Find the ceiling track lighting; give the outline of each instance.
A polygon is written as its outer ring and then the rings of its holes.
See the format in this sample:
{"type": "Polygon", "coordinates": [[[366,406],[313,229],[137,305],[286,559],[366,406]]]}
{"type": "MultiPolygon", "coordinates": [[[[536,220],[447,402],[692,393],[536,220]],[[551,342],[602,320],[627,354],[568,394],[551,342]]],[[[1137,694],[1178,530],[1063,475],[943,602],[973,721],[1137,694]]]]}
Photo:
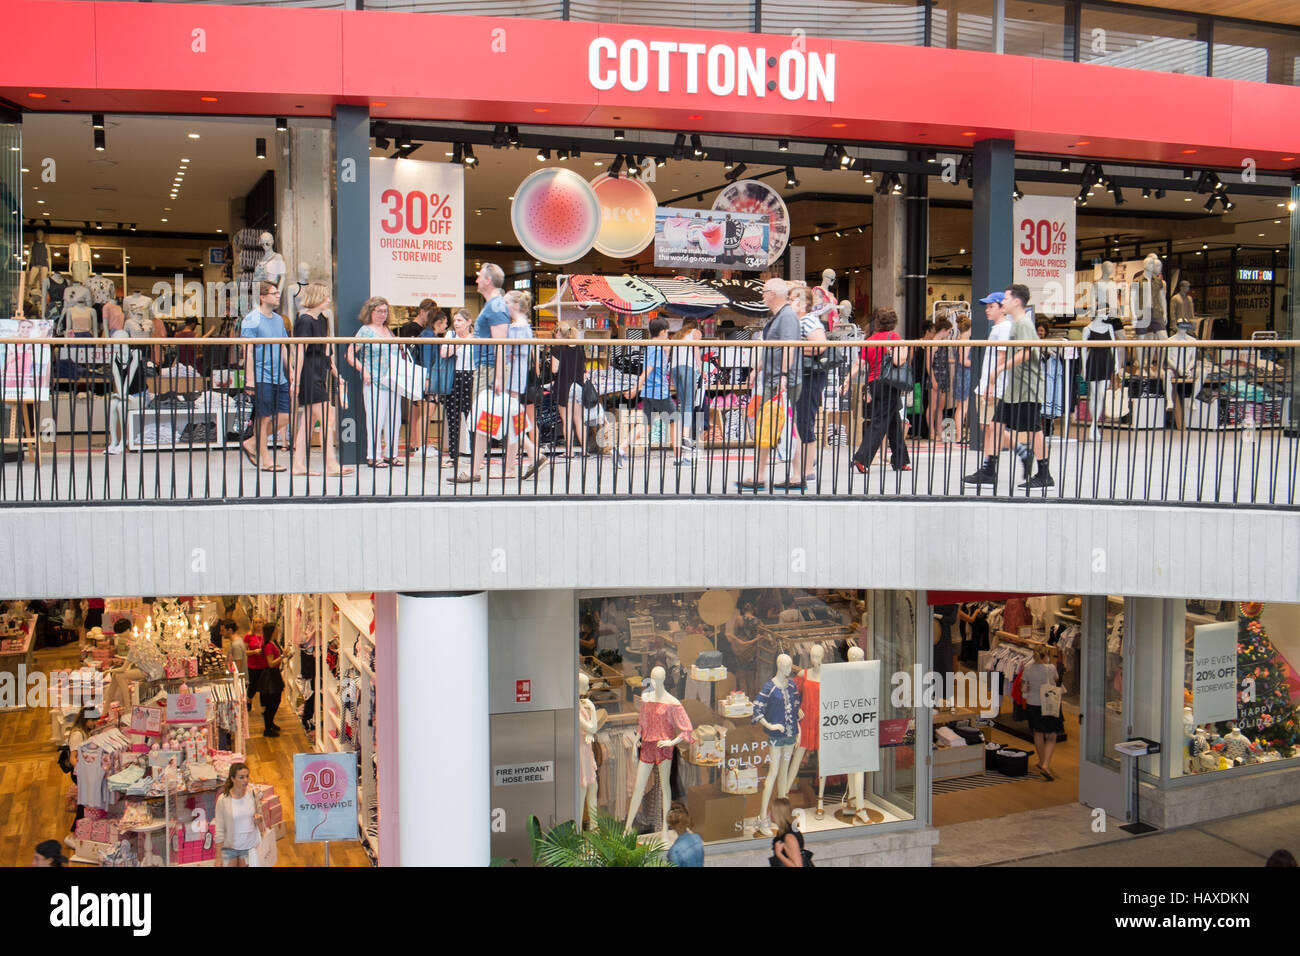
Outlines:
{"type": "Polygon", "coordinates": [[[666,165],[667,161],[666,157],[661,156],[656,158],[656,165],[658,168],[662,168],[666,165]]]}
{"type": "Polygon", "coordinates": [[[815,242],[819,242],[821,238],[819,234],[813,234],[811,238],[815,242]]]}
{"type": "Polygon", "coordinates": [[[1151,191],[1149,187],[1144,187],[1142,191],[1142,199],[1151,199],[1151,191]]]}
{"type": "Polygon", "coordinates": [[[1183,179],[1189,181],[1194,178],[1194,170],[1190,168],[1183,168],[1183,179]]]}
{"type": "Polygon", "coordinates": [[[539,162],[546,162],[550,160],[550,148],[540,147],[537,152],[536,157],[539,162]]]}
{"type": "Polygon", "coordinates": [[[507,140],[511,148],[519,148],[520,144],[519,131],[518,126],[512,124],[507,127],[507,140]]]}
{"type": "Polygon", "coordinates": [[[466,143],[464,150],[464,164],[470,168],[477,166],[478,160],[474,154],[472,144],[466,143]]]}
{"type": "Polygon", "coordinates": [[[256,139],[255,146],[255,150],[256,158],[260,160],[266,159],[266,139],[260,137],[256,139]]]}
{"type": "Polygon", "coordinates": [[[100,113],[94,113],[92,116],[92,128],[96,130],[104,130],[106,127],[104,114],[100,113]]]}
{"type": "Polygon", "coordinates": [[[930,164],[936,164],[938,161],[937,154],[933,151],[928,151],[926,154],[926,162],[930,164]]]}
{"type": "Polygon", "coordinates": [[[740,178],[745,172],[747,168],[746,164],[740,163],[731,171],[725,174],[724,177],[729,181],[733,182],[740,178]]]}
{"type": "Polygon", "coordinates": [[[822,169],[825,171],[832,171],[837,168],[837,164],[838,156],[836,146],[829,144],[824,149],[822,161],[822,169]]]}
{"type": "Polygon", "coordinates": [[[690,140],[694,157],[698,159],[702,157],[704,152],[703,150],[701,138],[698,134],[691,134],[690,140]]]}
{"type": "Polygon", "coordinates": [[[789,145],[788,140],[781,139],[783,140],[778,140],[777,150],[781,152],[785,152],[789,150],[789,145]]]}
{"type": "Polygon", "coordinates": [[[841,169],[846,169],[851,167],[853,160],[842,146],[838,147],[839,164],[841,169]]]}
{"type": "Polygon", "coordinates": [[[275,122],[275,128],[277,132],[286,132],[288,129],[287,117],[276,117],[275,122]]]}
{"type": "Polygon", "coordinates": [[[1154,191],[1154,195],[1157,200],[1163,200],[1166,195],[1166,190],[1163,188],[1158,188],[1154,191]]]}
{"type": "Polygon", "coordinates": [[[624,130],[620,129],[616,129],[613,136],[614,140],[620,142],[625,140],[625,134],[624,130]]]}
{"type": "Polygon", "coordinates": [[[389,149],[390,143],[386,137],[377,137],[373,140],[375,148],[385,152],[389,149]]]}
{"type": "Polygon", "coordinates": [[[1111,191],[1116,205],[1119,206],[1124,204],[1125,200],[1123,196],[1121,187],[1117,182],[1112,179],[1109,184],[1110,191],[1111,191]]]}
{"type": "Polygon", "coordinates": [[[93,146],[95,151],[105,151],[106,147],[106,134],[103,128],[98,128],[93,131],[93,146]]]}
{"type": "Polygon", "coordinates": [[[493,148],[501,148],[507,145],[508,141],[506,128],[505,124],[498,124],[494,125],[491,137],[491,144],[493,148]]]}
{"type": "Polygon", "coordinates": [[[1059,168],[1061,172],[1070,172],[1072,167],[1071,161],[1064,159],[1060,161],[1059,168]]]}
{"type": "Polygon", "coordinates": [[[452,159],[452,164],[463,164],[463,144],[458,142],[453,144],[452,159]]]}
{"type": "Polygon", "coordinates": [[[724,170],[731,171],[734,167],[734,163],[729,153],[724,153],[724,170]]]}
{"type": "Polygon", "coordinates": [[[557,161],[568,161],[570,153],[568,149],[557,149],[556,154],[557,161]]]}
{"type": "Polygon", "coordinates": [[[800,182],[797,180],[793,166],[787,166],[785,170],[786,176],[786,184],[787,188],[797,188],[800,182]]]}
{"type": "Polygon", "coordinates": [[[611,177],[617,178],[620,170],[623,166],[624,158],[623,154],[618,154],[610,164],[608,172],[611,177]]]}
{"type": "Polygon", "coordinates": [[[1013,189],[1013,197],[1015,200],[1019,200],[1023,198],[1024,194],[1016,182],[1013,189]]]}
{"type": "Polygon", "coordinates": [[[1208,212],[1213,212],[1216,204],[1218,200],[1218,196],[1212,196],[1204,203],[1204,209],[1208,212]]]}
{"type": "Polygon", "coordinates": [[[684,151],[686,140],[685,134],[680,132],[675,135],[672,151],[672,158],[676,160],[680,160],[684,158],[684,151]]]}

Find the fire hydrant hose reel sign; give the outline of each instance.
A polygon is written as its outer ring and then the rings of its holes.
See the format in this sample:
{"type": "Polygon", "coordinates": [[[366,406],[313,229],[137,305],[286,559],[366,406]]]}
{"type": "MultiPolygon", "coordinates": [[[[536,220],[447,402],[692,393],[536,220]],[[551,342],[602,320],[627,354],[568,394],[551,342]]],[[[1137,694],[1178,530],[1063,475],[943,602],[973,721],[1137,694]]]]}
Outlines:
{"type": "Polygon", "coordinates": [[[880,723],[880,661],[857,661],[824,665],[821,671],[819,725],[819,774],[829,776],[846,773],[875,771],[879,769],[880,723]]]}
{"type": "Polygon", "coordinates": [[[464,304],[464,167],[456,164],[370,158],[370,276],[372,289],[381,289],[392,302],[413,305],[425,298],[433,298],[441,307],[464,304]]]}

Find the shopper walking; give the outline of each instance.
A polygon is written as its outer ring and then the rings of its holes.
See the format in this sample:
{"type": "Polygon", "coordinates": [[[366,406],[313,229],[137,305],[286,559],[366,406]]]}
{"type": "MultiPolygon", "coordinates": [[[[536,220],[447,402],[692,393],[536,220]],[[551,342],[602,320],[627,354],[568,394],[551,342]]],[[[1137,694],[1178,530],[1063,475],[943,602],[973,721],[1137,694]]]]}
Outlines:
{"type": "MultiPolygon", "coordinates": [[[[446,436],[445,456],[442,463],[444,467],[456,468],[459,462],[463,421],[470,416],[474,397],[473,387],[474,379],[473,352],[469,345],[448,344],[441,347],[442,359],[455,361],[452,391],[443,401],[446,436]]],[[[466,309],[457,309],[453,317],[453,327],[444,337],[449,340],[469,339],[472,328],[472,318],[466,309]]]]}
{"type": "Polygon", "coordinates": [[[284,690],[283,669],[283,652],[277,639],[277,624],[266,624],[263,629],[264,638],[263,649],[265,664],[259,690],[263,712],[264,726],[263,736],[276,737],[280,736],[280,730],[275,721],[284,690]]]}
{"type": "MultiPolygon", "coordinates": [[[[648,327],[648,339],[662,344],[645,347],[644,351],[643,368],[635,383],[624,395],[631,402],[640,396],[642,413],[647,431],[646,454],[648,460],[653,439],[655,419],[668,421],[670,443],[674,449],[674,461],[681,463],[680,432],[676,422],[677,407],[670,393],[668,372],[670,360],[669,349],[665,344],[669,341],[668,321],[658,317],[651,320],[648,327]]],[[[625,466],[629,457],[620,449],[615,449],[616,466],[625,466]]],[[[637,428],[633,425],[624,437],[630,453],[634,446],[633,437],[637,428]]]]}
{"type": "Polygon", "coordinates": [[[331,477],[352,474],[353,468],[341,468],[337,453],[337,413],[331,397],[341,393],[342,383],[335,362],[333,349],[324,343],[310,340],[327,338],[330,334],[329,321],[323,314],[330,301],[329,288],[322,283],[309,283],[299,296],[301,311],[294,322],[293,337],[305,341],[295,348],[295,375],[298,383],[297,396],[299,412],[294,433],[293,475],[320,475],[318,471],[309,471],[308,464],[313,423],[321,422],[321,438],[327,473],[331,477]]]}
{"type": "Polygon", "coordinates": [[[1034,648],[1034,663],[1024,668],[1022,672],[1021,684],[1029,713],[1029,724],[1038,754],[1037,767],[1049,782],[1055,779],[1050,768],[1058,734],[1064,733],[1064,722],[1059,712],[1055,715],[1044,715],[1042,705],[1042,688],[1059,686],[1057,668],[1050,660],[1050,646],[1039,645],[1034,648]]]}
{"type": "Polygon", "coordinates": [[[265,829],[265,825],[258,800],[250,785],[250,771],[245,763],[234,763],[230,768],[229,774],[216,801],[215,816],[215,835],[220,866],[249,867],[252,854],[256,853],[265,829]]]}
{"type": "MultiPolygon", "coordinates": [[[[826,389],[831,353],[824,347],[808,347],[801,350],[803,380],[794,413],[795,429],[800,443],[796,452],[797,476],[781,487],[802,489],[810,482],[817,481],[817,425],[826,389]]],[[[799,320],[801,340],[808,342],[824,342],[828,339],[823,317],[827,312],[810,312],[812,296],[806,286],[792,290],[791,301],[799,320]]]]}
{"type": "Polygon", "coordinates": [[[359,317],[360,327],[356,335],[357,342],[348,346],[346,361],[362,375],[367,443],[367,464],[374,468],[385,468],[400,464],[396,456],[397,408],[396,396],[390,384],[390,365],[395,357],[390,355],[394,337],[388,328],[389,304],[386,299],[377,296],[369,298],[362,306],[359,317]]]}
{"type": "MultiPolygon", "coordinates": [[[[669,375],[675,392],[681,431],[680,444],[683,450],[678,457],[678,464],[687,465],[693,461],[687,450],[695,447],[696,421],[697,383],[700,373],[700,349],[676,346],[671,349],[669,375]]],[[[686,320],[673,338],[680,342],[699,341],[702,337],[694,320],[686,320]]]]}
{"type": "Polygon", "coordinates": [[[56,840],[51,839],[40,842],[36,845],[32,862],[32,867],[65,867],[69,859],[62,852],[62,845],[56,840]]]}
{"type": "Polygon", "coordinates": [[[406,456],[408,460],[415,451],[428,448],[434,414],[442,399],[439,389],[444,367],[450,365],[454,368],[452,359],[443,359],[440,346],[428,341],[434,339],[441,340],[446,337],[448,330],[448,318],[442,310],[435,310],[413,338],[424,341],[413,344],[411,357],[425,370],[425,390],[422,400],[411,400],[407,422],[406,456]]]}
{"type": "Polygon", "coordinates": [[[557,323],[554,334],[558,344],[551,347],[550,354],[551,369],[555,376],[554,395],[561,419],[566,457],[582,457],[585,449],[584,437],[585,433],[583,398],[583,385],[586,379],[586,362],[583,347],[574,343],[577,338],[577,328],[571,320],[563,320],[557,323]]]}
{"type": "MultiPolygon", "coordinates": [[[[262,346],[249,345],[245,349],[244,362],[246,390],[253,394],[254,424],[252,437],[241,444],[244,456],[263,471],[283,472],[287,469],[267,457],[268,439],[278,435],[288,423],[293,382],[288,350],[277,344],[262,346]]],[[[263,281],[259,283],[258,306],[244,317],[240,333],[242,338],[285,338],[286,330],[284,320],[276,310],[280,300],[280,290],[274,283],[263,281]]]]}
{"type": "MultiPolygon", "coordinates": [[[[883,442],[889,436],[894,449],[893,466],[895,471],[909,470],[911,466],[904,437],[901,413],[903,392],[888,385],[882,375],[885,362],[903,366],[911,361],[911,348],[876,345],[862,348],[858,360],[853,364],[849,378],[854,376],[864,361],[868,367],[867,385],[864,391],[863,417],[870,418],[870,424],[864,427],[862,440],[852,459],[852,465],[860,474],[866,474],[883,442]]],[[[902,341],[895,330],[898,320],[896,311],[878,307],[873,313],[873,326],[876,330],[866,341],[871,342],[902,341]]]]}
{"type": "MultiPolygon", "coordinates": [[[[777,401],[786,406],[798,402],[802,385],[802,364],[798,349],[777,347],[759,349],[757,365],[750,377],[751,393],[760,400],[755,420],[773,431],[784,426],[778,422],[775,428],[763,406],[777,401]]],[[[799,320],[789,302],[790,286],[784,279],[772,278],[765,282],[762,294],[764,304],[771,316],[761,332],[763,341],[794,341],[799,339],[799,320]]],[[[755,453],[755,469],[753,480],[736,482],[740,490],[761,490],[766,487],[765,477],[771,452],[772,436],[760,435],[755,453]]]]}
{"type": "MultiPolygon", "coordinates": [[[[503,295],[504,271],[494,263],[484,263],[477,274],[476,287],[486,301],[474,324],[474,338],[502,340],[507,339],[510,317],[503,295]]],[[[499,414],[504,411],[504,355],[497,355],[502,350],[497,344],[473,346],[474,378],[473,386],[474,402],[485,395],[494,412],[499,414]]],[[[474,430],[470,471],[458,470],[453,480],[459,484],[481,481],[481,471],[489,449],[490,436],[474,430]]],[[[471,408],[471,418],[477,410],[471,408]]]]}
{"type": "MultiPolygon", "coordinates": [[[[505,478],[514,477],[517,451],[517,443],[530,461],[522,476],[527,479],[549,462],[537,446],[533,424],[535,420],[535,403],[529,401],[529,378],[537,375],[537,349],[528,345],[514,345],[507,349],[506,391],[514,398],[523,414],[523,425],[516,435],[515,422],[508,422],[506,427],[507,443],[505,466],[505,478]]],[[[530,292],[522,290],[512,290],[503,296],[512,322],[507,331],[507,338],[517,340],[534,338],[534,332],[530,322],[532,299],[530,292]]]]}
{"type": "MultiPolygon", "coordinates": [[[[971,373],[971,348],[961,346],[954,351],[953,360],[954,440],[961,444],[968,440],[966,429],[967,407],[970,395],[971,373]]],[[[970,337],[971,321],[969,315],[964,315],[959,319],[957,341],[968,341],[970,337]]]]}
{"type": "MultiPolygon", "coordinates": [[[[1020,346],[1003,355],[1000,365],[1006,377],[1003,400],[994,416],[1006,429],[1022,466],[1025,480],[1020,487],[1026,490],[1051,487],[1054,483],[1049,471],[1043,430],[1042,409],[1045,398],[1045,380],[1042,367],[1043,350],[1036,347],[1020,346]],[[1033,469],[1035,459],[1038,463],[1037,474],[1033,469]]],[[[1004,302],[1012,321],[1011,342],[1038,343],[1039,336],[1026,309],[1030,293],[1024,284],[1014,284],[1005,291],[1004,302]]]]}
{"type": "Polygon", "coordinates": [[[702,867],[704,863],[704,846],[702,838],[690,830],[692,823],[691,815],[685,806],[678,802],[674,802],[671,807],[667,816],[668,827],[676,833],[676,838],[666,854],[667,861],[677,867],[702,867]]]}
{"type": "MultiPolygon", "coordinates": [[[[990,346],[978,350],[978,359],[974,359],[977,350],[971,349],[972,369],[976,360],[979,364],[979,373],[975,379],[976,403],[978,422],[971,422],[972,432],[977,424],[983,429],[982,441],[983,463],[976,471],[964,477],[963,482],[973,484],[996,484],[998,461],[1005,437],[1000,425],[994,421],[997,405],[1003,391],[1004,380],[998,369],[1005,349],[990,346]]],[[[985,314],[990,324],[987,342],[1006,342],[1011,338],[1012,322],[1004,307],[1005,292],[994,291],[978,301],[985,306],[985,314]]]]}
{"type": "Polygon", "coordinates": [[[775,832],[772,841],[773,856],[769,860],[771,867],[801,867],[805,866],[804,851],[804,838],[794,824],[791,801],[785,797],[779,797],[772,801],[770,813],[775,832]]]}

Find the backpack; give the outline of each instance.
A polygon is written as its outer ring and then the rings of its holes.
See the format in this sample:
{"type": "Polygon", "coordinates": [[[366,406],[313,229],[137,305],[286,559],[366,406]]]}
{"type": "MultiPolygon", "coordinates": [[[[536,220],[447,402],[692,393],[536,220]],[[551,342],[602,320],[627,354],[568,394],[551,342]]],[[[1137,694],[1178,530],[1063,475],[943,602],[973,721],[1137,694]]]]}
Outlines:
{"type": "Polygon", "coordinates": [[[63,744],[59,749],[57,759],[60,769],[66,774],[72,774],[74,769],[71,757],[69,745],[63,744]]]}

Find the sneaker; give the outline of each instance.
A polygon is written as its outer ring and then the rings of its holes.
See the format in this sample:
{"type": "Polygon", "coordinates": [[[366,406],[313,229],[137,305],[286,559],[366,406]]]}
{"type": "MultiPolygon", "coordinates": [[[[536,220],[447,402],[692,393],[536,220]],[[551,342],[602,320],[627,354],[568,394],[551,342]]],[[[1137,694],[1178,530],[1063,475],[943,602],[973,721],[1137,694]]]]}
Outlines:
{"type": "Polygon", "coordinates": [[[692,459],[689,455],[683,454],[682,456],[674,460],[674,465],[678,467],[686,467],[692,465],[692,459]]]}
{"type": "Polygon", "coordinates": [[[1025,479],[1030,479],[1033,472],[1034,461],[1032,451],[1028,446],[1023,443],[1017,443],[1015,447],[1015,454],[1020,461],[1025,479]]]}
{"type": "Polygon", "coordinates": [[[275,729],[268,729],[263,732],[262,736],[267,737],[280,737],[280,731],[275,729]]]}
{"type": "Polygon", "coordinates": [[[622,467],[628,465],[628,457],[622,450],[615,450],[614,455],[615,467],[622,467]]]}
{"type": "Polygon", "coordinates": [[[983,465],[979,469],[971,474],[964,477],[962,482],[977,485],[991,484],[996,485],[997,481],[997,474],[996,470],[990,469],[983,465]]]}
{"type": "Polygon", "coordinates": [[[694,439],[686,436],[683,436],[681,440],[682,447],[685,449],[693,449],[696,447],[694,439]]]}
{"type": "Polygon", "coordinates": [[[1025,482],[1021,483],[1019,487],[1023,489],[1050,488],[1054,486],[1054,480],[1051,475],[1041,468],[1034,476],[1025,482]]]}

